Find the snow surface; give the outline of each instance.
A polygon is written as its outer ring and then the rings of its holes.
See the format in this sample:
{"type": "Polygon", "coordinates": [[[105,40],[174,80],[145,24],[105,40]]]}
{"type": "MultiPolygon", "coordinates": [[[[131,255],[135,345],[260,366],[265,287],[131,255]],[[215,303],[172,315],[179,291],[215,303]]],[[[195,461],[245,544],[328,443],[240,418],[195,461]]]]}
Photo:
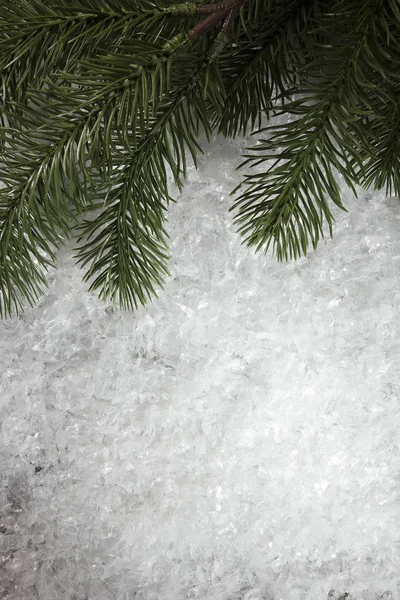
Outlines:
{"type": "Polygon", "coordinates": [[[170,210],[169,227],[172,243],[171,277],[158,300],[134,313],[115,311],[87,292],[69,248],[59,254],[59,270],[50,274],[50,288],[38,306],[0,324],[0,362],[2,370],[0,404],[0,599],[15,600],[301,600],[400,598],[400,376],[400,202],[381,193],[362,192],[357,201],[343,185],[343,197],[350,214],[338,211],[333,241],[322,242],[317,251],[296,263],[280,264],[269,255],[257,254],[243,246],[232,222],[230,191],[241,178],[232,168],[239,163],[244,140],[227,141],[217,137],[201,159],[199,172],[192,167],[184,193],[170,210]]]}

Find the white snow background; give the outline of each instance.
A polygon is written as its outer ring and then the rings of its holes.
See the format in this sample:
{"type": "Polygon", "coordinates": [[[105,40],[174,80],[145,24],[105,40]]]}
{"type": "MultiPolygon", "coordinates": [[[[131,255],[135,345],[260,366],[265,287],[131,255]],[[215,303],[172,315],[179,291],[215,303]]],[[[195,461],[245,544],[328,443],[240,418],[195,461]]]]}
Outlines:
{"type": "Polygon", "coordinates": [[[381,193],[361,192],[357,200],[343,184],[343,198],[349,214],[337,210],[333,240],[322,241],[317,251],[295,263],[278,263],[275,258],[245,248],[234,224],[229,193],[242,176],[236,171],[244,141],[216,138],[201,159],[198,172],[192,167],[183,193],[169,211],[172,258],[171,277],[157,300],[134,313],[113,311],[88,292],[69,246],[59,254],[58,270],[51,273],[49,290],[37,306],[16,317],[0,323],[1,396],[0,403],[0,599],[15,600],[303,600],[400,598],[400,465],[399,442],[400,408],[400,202],[381,193]]]}

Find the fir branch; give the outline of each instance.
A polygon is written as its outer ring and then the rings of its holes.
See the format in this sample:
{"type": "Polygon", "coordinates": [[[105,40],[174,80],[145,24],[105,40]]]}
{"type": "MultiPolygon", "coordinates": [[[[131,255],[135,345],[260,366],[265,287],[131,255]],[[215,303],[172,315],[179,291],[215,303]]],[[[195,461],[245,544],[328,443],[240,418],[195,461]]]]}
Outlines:
{"type": "MultiPolygon", "coordinates": [[[[15,307],[21,306],[24,294],[30,303],[35,299],[28,285],[32,273],[42,273],[34,292],[38,294],[46,280],[43,271],[55,259],[54,250],[58,248],[64,236],[69,234],[72,218],[90,203],[89,188],[98,189],[98,178],[93,181],[94,166],[104,183],[113,168],[112,152],[123,143],[130,147],[138,132],[144,129],[148,118],[150,99],[155,111],[163,92],[159,79],[167,80],[161,74],[160,62],[152,53],[151,66],[153,73],[143,68],[138,77],[130,66],[121,78],[120,63],[106,75],[108,85],[101,81],[91,87],[85,79],[85,102],[80,91],[49,83],[53,101],[48,103],[49,90],[37,93],[33,100],[40,103],[32,105],[17,116],[18,130],[4,128],[0,139],[7,151],[3,160],[7,174],[1,178],[5,186],[0,192],[0,219],[1,225],[0,250],[2,257],[1,279],[15,284],[14,269],[20,263],[20,284],[11,293],[15,307]],[[16,257],[16,248],[26,254],[21,264],[16,257]],[[126,75],[134,82],[134,93],[131,87],[126,75]],[[130,128],[132,132],[130,142],[126,141],[130,128]],[[47,253],[47,258],[43,258],[41,251],[47,253]],[[38,266],[33,267],[35,260],[38,266]]],[[[4,303],[0,307],[1,313],[6,315],[10,301],[4,295],[4,303]]],[[[125,60],[132,61],[131,57],[125,55],[125,60]]]]}
{"type": "Polygon", "coordinates": [[[77,258],[81,266],[91,265],[83,279],[88,280],[95,278],[89,289],[99,291],[99,296],[105,300],[117,301],[122,308],[136,308],[139,302],[143,304],[153,295],[157,296],[154,285],[163,286],[162,274],[168,274],[167,263],[168,257],[166,240],[168,236],[163,226],[166,207],[172,199],[169,195],[166,165],[170,167],[176,184],[181,187],[181,178],[186,173],[186,161],[185,156],[187,149],[195,161],[197,152],[202,151],[196,139],[201,125],[210,133],[204,96],[204,63],[202,62],[191,77],[187,78],[184,84],[176,87],[170,99],[160,105],[157,117],[153,120],[138,146],[121,159],[121,163],[116,172],[102,212],[91,221],[86,220],[79,229],[86,240],[78,249],[77,258]]]}
{"type": "Polygon", "coordinates": [[[384,11],[374,28],[374,37],[369,38],[368,52],[360,54],[359,62],[362,66],[359,75],[359,80],[364,92],[364,96],[360,96],[364,110],[356,124],[363,134],[363,143],[359,145],[359,151],[362,156],[363,168],[353,165],[363,186],[378,189],[384,189],[387,195],[400,195],[400,105],[399,101],[400,87],[400,12],[397,2],[389,1],[384,7],[384,11]]]}
{"type": "Polygon", "coordinates": [[[279,260],[299,257],[307,252],[310,239],[314,250],[323,234],[323,222],[327,221],[331,237],[333,218],[327,200],[331,200],[344,210],[334,172],[336,168],[356,194],[354,185],[358,182],[355,164],[363,174],[364,168],[359,148],[364,136],[357,120],[367,109],[359,107],[359,97],[363,95],[359,74],[359,59],[368,43],[376,28],[377,9],[382,7],[381,0],[356,3],[348,11],[348,3],[338,1],[317,32],[316,43],[318,47],[322,35],[337,36],[338,19],[342,30],[347,32],[324,57],[323,61],[312,56],[301,72],[305,82],[298,91],[302,97],[285,105],[282,111],[300,118],[284,125],[266,127],[257,132],[268,134],[253,151],[257,154],[248,155],[244,164],[254,167],[270,160],[275,161],[266,172],[247,175],[237,189],[246,184],[247,188],[235,202],[231,210],[240,209],[234,221],[240,225],[239,232],[249,236],[244,240],[249,247],[256,246],[256,252],[264,247],[265,253],[271,245],[279,260]]]}
{"type": "Polygon", "coordinates": [[[55,252],[69,233],[73,214],[69,201],[78,209],[87,202],[88,190],[88,183],[81,178],[77,167],[73,136],[69,132],[65,137],[53,143],[37,140],[34,147],[31,138],[23,132],[3,129],[2,135],[6,151],[2,159],[6,172],[1,177],[3,186],[0,190],[0,281],[2,293],[0,295],[0,316],[10,314],[12,304],[18,313],[25,299],[31,303],[35,302],[46,284],[45,272],[49,266],[54,266],[55,252]]]}
{"type": "MultiPolygon", "coordinates": [[[[30,107],[14,101],[13,112],[5,110],[7,120],[16,124],[16,128],[4,128],[2,140],[7,150],[6,166],[8,170],[7,189],[3,190],[2,215],[4,234],[1,239],[4,271],[3,278],[11,281],[6,267],[14,260],[14,245],[9,243],[15,235],[28,257],[46,267],[54,257],[54,250],[59,247],[61,237],[56,231],[69,235],[70,218],[91,205],[96,209],[99,205],[90,199],[89,187],[94,172],[100,175],[102,191],[111,186],[105,201],[106,208],[95,223],[86,221],[82,230],[91,237],[96,230],[96,237],[79,249],[79,257],[84,264],[94,259],[86,278],[98,273],[91,289],[101,287],[103,296],[114,299],[118,293],[122,306],[137,306],[137,301],[145,302],[145,294],[155,293],[153,284],[162,282],[158,273],[165,272],[165,260],[162,200],[169,202],[164,161],[171,167],[176,185],[182,187],[181,176],[186,169],[185,146],[194,158],[200,149],[196,139],[200,122],[208,128],[207,116],[203,97],[191,96],[194,106],[182,105],[182,89],[191,94],[191,86],[179,84],[175,88],[174,103],[164,99],[170,92],[171,54],[177,49],[166,44],[161,49],[138,38],[128,42],[122,40],[114,52],[101,52],[96,57],[77,60],[78,69],[70,73],[56,73],[56,80],[42,78],[43,88],[34,89],[29,93],[30,107]],[[22,244],[24,235],[30,240],[37,233],[41,236],[40,245],[51,259],[31,254],[30,246],[22,244]],[[101,269],[105,250],[110,260],[107,277],[101,269]],[[28,140],[30,161],[24,157],[28,140]],[[132,156],[127,165],[125,158],[128,152],[132,156]],[[103,243],[99,254],[98,243],[101,237],[103,243]]],[[[30,273],[25,269],[21,274],[21,285],[13,292],[21,305],[30,273]]],[[[195,56],[185,53],[184,60],[187,73],[192,73],[195,56]]],[[[208,94],[213,103],[221,102],[217,85],[208,94]]],[[[209,81],[211,70],[208,60],[202,60],[202,68],[209,81]]],[[[198,72],[196,79],[198,88],[201,77],[198,72]]],[[[46,281],[41,271],[40,284],[46,281]]],[[[207,82],[202,92],[205,97],[207,82]]],[[[9,305],[3,305],[3,314],[9,305]]]]}

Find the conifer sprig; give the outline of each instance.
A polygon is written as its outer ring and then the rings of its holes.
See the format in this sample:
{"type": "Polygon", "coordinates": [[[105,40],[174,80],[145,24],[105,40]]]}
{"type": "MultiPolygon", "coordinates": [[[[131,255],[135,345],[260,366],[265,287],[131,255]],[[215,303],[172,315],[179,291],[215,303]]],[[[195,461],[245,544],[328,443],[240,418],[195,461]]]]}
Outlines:
{"type": "MultiPolygon", "coordinates": [[[[181,188],[186,166],[186,151],[195,159],[200,147],[197,141],[200,125],[209,133],[206,104],[211,102],[217,111],[222,97],[217,85],[207,86],[214,73],[209,61],[187,52],[180,58],[180,71],[172,71],[171,57],[176,47],[138,39],[121,39],[112,50],[98,50],[96,56],[76,60],[75,70],[57,72],[44,79],[43,87],[27,89],[28,105],[13,100],[13,112],[5,110],[6,119],[15,127],[3,127],[2,140],[7,150],[5,161],[9,174],[6,187],[0,191],[0,204],[4,216],[2,278],[9,281],[10,265],[15,263],[15,247],[7,241],[11,231],[20,239],[34,240],[27,248],[27,261],[39,262],[38,269],[53,263],[61,238],[60,234],[49,236],[49,229],[69,236],[72,219],[82,212],[101,210],[94,219],[82,221],[76,231],[87,237],[79,248],[77,256],[82,266],[89,266],[85,279],[93,279],[91,289],[99,289],[101,297],[113,301],[118,297],[121,306],[131,308],[147,301],[155,291],[154,284],[161,285],[163,273],[168,273],[163,211],[171,200],[168,191],[166,164],[170,167],[176,185],[181,188]],[[42,253],[31,255],[30,250],[39,234],[42,253]],[[29,154],[32,160],[26,161],[24,139],[30,139],[29,154]]],[[[22,263],[18,266],[21,285],[13,285],[14,305],[20,307],[23,297],[34,300],[25,292],[33,270],[22,263]]],[[[9,303],[0,306],[5,314],[10,312],[9,303]]],[[[40,285],[46,281],[41,271],[40,285]]]]}
{"type": "MultiPolygon", "coordinates": [[[[270,125],[259,130],[255,135],[265,134],[241,166],[257,167],[261,164],[271,164],[267,171],[247,174],[236,190],[247,186],[230,210],[239,209],[234,221],[240,225],[239,232],[247,236],[244,242],[258,251],[263,248],[265,252],[271,247],[279,260],[297,259],[308,251],[310,241],[314,250],[323,234],[323,223],[327,222],[331,237],[334,218],[329,207],[329,200],[344,210],[337,181],[337,171],[356,194],[355,184],[372,183],[374,168],[381,172],[372,143],[368,144],[365,123],[376,120],[369,98],[371,91],[376,93],[377,85],[370,82],[371,75],[379,76],[385,71],[381,61],[387,61],[386,52],[379,47],[388,25],[385,10],[377,23],[377,10],[384,5],[381,0],[364,0],[350,4],[345,1],[337,2],[335,12],[328,12],[320,21],[319,27],[310,32],[309,53],[301,56],[296,70],[300,84],[289,91],[300,96],[276,109],[276,115],[293,114],[292,120],[282,125],[270,125]],[[322,56],[317,50],[327,48],[322,56]],[[340,17],[340,37],[338,31],[340,17]]],[[[399,154],[392,160],[386,159],[384,172],[395,178],[399,167],[399,154]]],[[[394,137],[386,140],[386,146],[394,143],[394,137]]],[[[396,120],[397,114],[394,110],[391,121],[396,120]]],[[[380,137],[381,143],[385,144],[384,138],[380,137]]]]}
{"type": "Polygon", "coordinates": [[[338,173],[354,191],[357,184],[382,188],[388,193],[400,194],[400,12],[397,0],[229,0],[176,3],[170,0],[0,0],[0,147],[2,151],[0,201],[0,316],[22,311],[25,301],[32,303],[42,294],[47,267],[55,264],[56,252],[66,237],[78,236],[77,260],[86,270],[85,278],[104,300],[118,303],[122,308],[136,308],[154,296],[168,274],[168,236],[164,227],[170,202],[169,179],[182,190],[188,155],[193,161],[202,150],[197,138],[202,131],[233,137],[258,127],[259,144],[246,155],[243,165],[253,168],[239,187],[241,194],[232,205],[243,241],[257,250],[273,248],[279,260],[298,257],[319,244],[325,222],[333,235],[332,203],[344,209],[337,180],[338,173]],[[285,114],[291,117],[286,124],[262,126],[263,119],[285,114]]]}
{"type": "Polygon", "coordinates": [[[167,261],[169,257],[166,240],[168,236],[164,228],[165,212],[172,199],[168,192],[168,177],[166,167],[170,168],[176,185],[181,188],[186,172],[186,152],[190,153],[195,163],[197,153],[202,151],[197,140],[201,126],[210,135],[205,102],[205,92],[202,65],[198,65],[194,74],[181,83],[172,101],[161,103],[157,112],[148,122],[148,126],[138,143],[134,143],[131,150],[120,154],[118,167],[115,172],[101,212],[94,220],[87,220],[78,228],[82,233],[80,240],[85,239],[79,249],[77,257],[82,266],[90,264],[84,280],[92,280],[90,290],[98,290],[101,298],[115,302],[124,308],[137,308],[139,302],[143,304],[153,295],[158,295],[153,284],[162,285],[162,274],[168,275],[167,261]]]}

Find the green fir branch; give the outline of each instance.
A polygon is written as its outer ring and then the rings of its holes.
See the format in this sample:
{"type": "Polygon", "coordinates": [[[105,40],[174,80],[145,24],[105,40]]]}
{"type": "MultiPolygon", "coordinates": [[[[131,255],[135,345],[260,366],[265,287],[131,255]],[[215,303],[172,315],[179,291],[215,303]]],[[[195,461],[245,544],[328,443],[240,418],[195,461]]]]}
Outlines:
{"type": "Polygon", "coordinates": [[[93,280],[89,290],[97,290],[101,299],[117,303],[123,308],[135,308],[157,294],[155,286],[163,286],[163,274],[168,275],[167,233],[164,228],[165,212],[172,199],[168,191],[168,178],[166,166],[170,168],[176,185],[181,189],[186,172],[186,154],[188,150],[195,162],[197,153],[202,151],[197,140],[201,126],[210,135],[206,105],[206,76],[202,62],[193,75],[176,87],[172,99],[162,103],[141,141],[125,156],[121,155],[120,165],[117,169],[101,212],[92,220],[86,220],[79,228],[85,241],[79,248],[76,256],[82,267],[91,264],[84,277],[85,281],[93,280]]]}
{"type": "Polygon", "coordinates": [[[358,128],[362,130],[363,142],[359,147],[362,158],[363,169],[354,164],[354,167],[363,187],[372,187],[377,190],[384,189],[386,194],[400,196],[400,38],[400,11],[398,3],[391,1],[384,4],[384,11],[374,27],[374,37],[370,37],[368,51],[359,57],[359,61],[362,66],[359,78],[364,91],[365,96],[361,98],[367,114],[361,116],[357,124],[358,128]]]}
{"type": "MultiPolygon", "coordinates": [[[[166,91],[165,85],[168,81],[169,61],[162,62],[156,55],[157,48],[138,42],[141,58],[132,69],[133,55],[124,55],[120,61],[111,60],[116,56],[102,57],[103,66],[108,63],[111,69],[103,71],[103,77],[88,79],[88,72],[81,70],[80,76],[64,77],[68,87],[49,81],[46,91],[36,91],[29,106],[14,114],[19,129],[3,128],[0,139],[6,150],[3,161],[8,176],[2,178],[5,186],[0,192],[0,218],[2,223],[0,244],[3,260],[2,279],[13,283],[14,306],[21,306],[24,295],[29,302],[36,299],[27,285],[33,273],[41,273],[39,285],[34,289],[37,296],[45,282],[44,269],[53,262],[63,234],[69,235],[74,216],[91,204],[91,190],[99,190],[98,176],[93,183],[93,171],[95,166],[104,187],[115,168],[115,154],[121,153],[121,143],[130,149],[145,130],[151,111],[155,112],[166,91]],[[20,266],[20,281],[10,275],[16,262],[16,246],[26,255],[20,266]],[[36,246],[47,254],[45,258],[41,252],[31,253],[36,246]],[[33,271],[33,260],[39,264],[33,271]],[[29,266],[22,267],[28,260],[29,266]]],[[[7,314],[10,304],[4,295],[4,303],[0,305],[1,315],[7,314]]]]}
{"type": "Polygon", "coordinates": [[[335,172],[340,174],[355,194],[355,185],[366,172],[359,146],[366,141],[359,120],[369,114],[367,95],[368,83],[361,78],[362,66],[360,59],[368,49],[371,36],[375,36],[377,10],[380,0],[353,3],[349,10],[348,2],[337,2],[334,11],[323,19],[320,30],[316,30],[315,47],[320,48],[322,37],[329,49],[322,60],[318,54],[312,54],[312,46],[307,63],[299,70],[303,85],[294,90],[302,96],[285,105],[278,114],[292,114],[296,119],[283,125],[268,126],[257,132],[266,134],[243,164],[255,167],[270,161],[274,161],[267,171],[247,175],[235,191],[243,186],[248,187],[235,202],[231,210],[239,209],[234,222],[240,225],[239,232],[247,237],[244,241],[249,247],[264,248],[265,252],[271,247],[279,260],[296,259],[307,253],[310,241],[314,250],[323,234],[323,222],[328,222],[330,237],[334,220],[327,199],[343,209],[335,172]],[[343,34],[338,40],[337,31],[339,17],[343,34]],[[336,37],[336,44],[327,44],[336,37]]]}

